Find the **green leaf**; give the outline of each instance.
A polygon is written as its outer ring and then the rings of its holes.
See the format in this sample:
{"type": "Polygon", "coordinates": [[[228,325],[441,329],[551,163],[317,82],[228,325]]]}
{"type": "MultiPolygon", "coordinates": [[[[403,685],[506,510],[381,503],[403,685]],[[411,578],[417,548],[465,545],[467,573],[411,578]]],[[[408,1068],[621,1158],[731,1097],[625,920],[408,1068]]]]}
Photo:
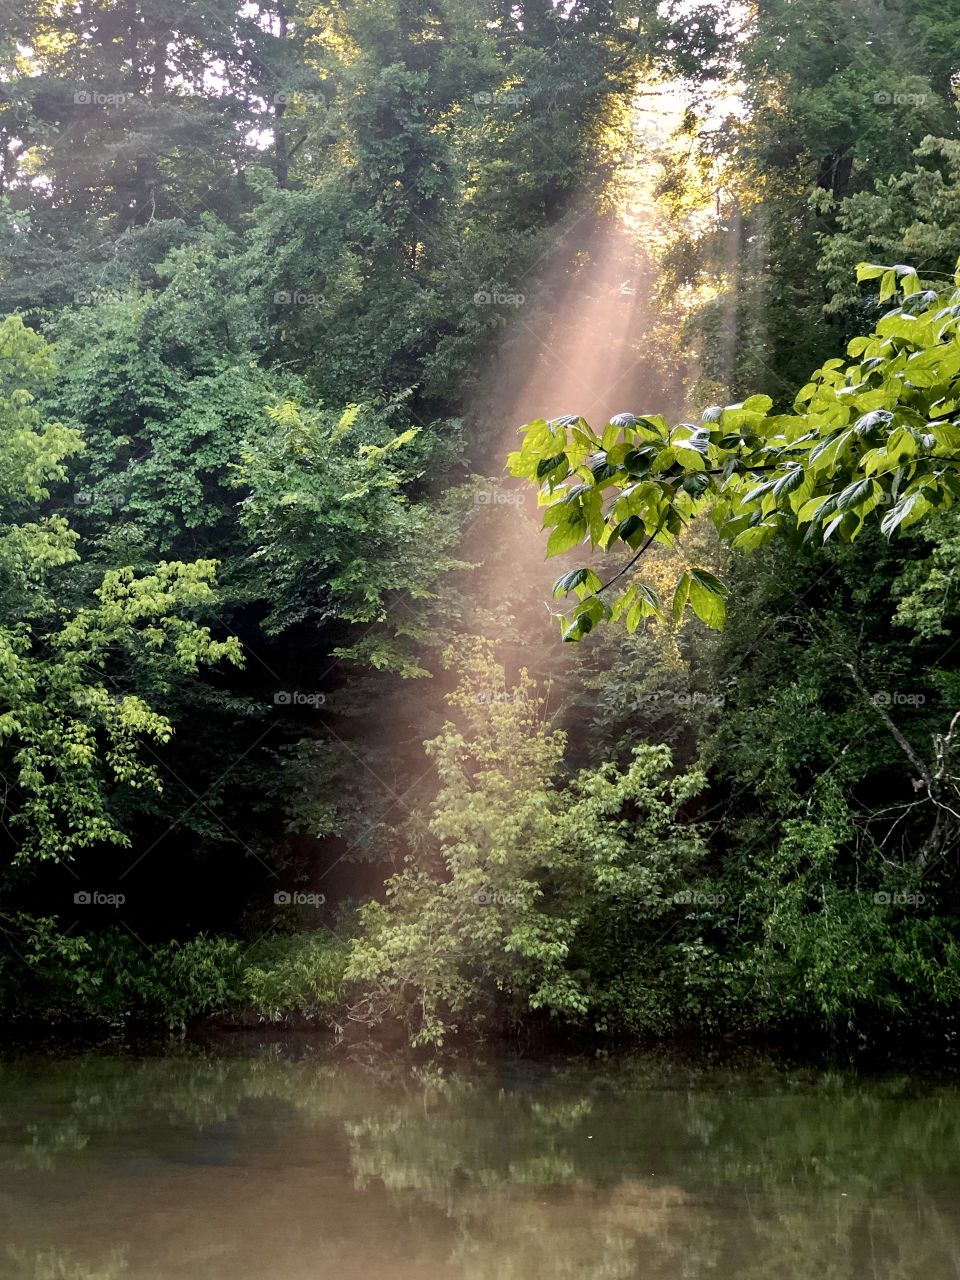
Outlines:
{"type": "Polygon", "coordinates": [[[904,297],[908,297],[920,292],[920,281],[914,268],[907,268],[902,271],[900,282],[900,287],[904,297]]]}
{"type": "Polygon", "coordinates": [[[560,554],[578,544],[585,537],[587,530],[587,521],[580,519],[559,524],[553,531],[548,539],[546,552],[547,558],[560,554]]]}
{"type": "Polygon", "coordinates": [[[550,473],[558,468],[567,461],[566,453],[562,452],[546,458],[543,458],[538,461],[536,469],[536,475],[537,479],[542,479],[550,473]]]}
{"type": "Polygon", "coordinates": [[[729,593],[729,589],[722,581],[709,571],[700,567],[691,567],[690,572],[692,582],[696,582],[706,590],[722,598],[726,598],[729,593]]]}
{"type": "Polygon", "coordinates": [[[769,541],[775,531],[771,526],[757,525],[744,530],[733,539],[732,546],[739,550],[752,551],[757,549],[769,541]]]}
{"type": "Polygon", "coordinates": [[[826,436],[810,453],[810,463],[820,463],[818,470],[825,469],[836,464],[838,458],[853,434],[852,428],[840,428],[826,436]]]}
{"type": "Polygon", "coordinates": [[[768,413],[773,407],[773,402],[772,398],[764,394],[757,394],[749,397],[743,402],[742,409],[754,412],[758,412],[764,414],[768,413]]]}
{"type": "Polygon", "coordinates": [[[638,534],[643,534],[645,530],[644,522],[636,515],[630,515],[617,525],[610,538],[608,545],[618,538],[625,542],[629,543],[631,538],[638,534]]]}
{"type": "Polygon", "coordinates": [[[571,570],[557,579],[553,587],[553,594],[555,598],[567,594],[580,584],[586,581],[589,570],[584,567],[571,570]]]}
{"type": "Polygon", "coordinates": [[[691,580],[689,572],[685,571],[681,576],[675,588],[672,603],[672,618],[675,625],[680,622],[690,594],[691,580]]]}
{"type": "Polygon", "coordinates": [[[611,609],[611,620],[615,622],[627,611],[629,610],[635,601],[638,593],[638,588],[637,584],[630,584],[613,603],[611,609]]]}
{"type": "Polygon", "coordinates": [[[886,513],[881,521],[881,529],[884,534],[891,535],[897,528],[909,526],[917,520],[930,509],[931,505],[921,490],[903,497],[892,509],[886,513]]]}
{"type": "Polygon", "coordinates": [[[601,439],[602,449],[605,451],[612,449],[619,439],[621,432],[621,427],[611,421],[605,427],[601,439]]]}
{"type": "Polygon", "coordinates": [[[683,465],[694,471],[704,471],[706,464],[699,450],[689,446],[678,445],[673,447],[673,451],[677,460],[683,465]]]}
{"type": "Polygon", "coordinates": [[[893,411],[886,409],[877,409],[860,417],[853,426],[857,435],[863,435],[877,427],[889,425],[893,418],[893,411]]]}
{"type": "Polygon", "coordinates": [[[568,626],[562,631],[562,641],[569,643],[576,643],[593,629],[593,620],[587,615],[580,615],[568,626]]]}
{"type": "Polygon", "coordinates": [[[841,491],[837,499],[837,510],[843,512],[856,507],[871,494],[877,482],[868,477],[854,482],[841,491]]]}
{"type": "Polygon", "coordinates": [[[702,571],[692,570],[690,576],[689,601],[698,617],[709,627],[716,630],[722,630],[725,619],[725,611],[724,596],[727,590],[712,576],[702,571]],[[715,590],[707,583],[707,578],[721,590],[715,590]]]}
{"type": "Polygon", "coordinates": [[[773,482],[772,492],[776,498],[790,494],[802,486],[805,478],[805,472],[803,466],[797,466],[792,468],[773,482]]]}

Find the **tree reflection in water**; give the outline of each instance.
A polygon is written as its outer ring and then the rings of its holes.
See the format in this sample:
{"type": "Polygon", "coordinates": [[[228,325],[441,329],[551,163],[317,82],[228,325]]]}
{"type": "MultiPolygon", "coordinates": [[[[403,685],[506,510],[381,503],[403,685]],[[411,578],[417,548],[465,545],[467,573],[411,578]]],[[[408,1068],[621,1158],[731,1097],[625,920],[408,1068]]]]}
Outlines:
{"type": "Polygon", "coordinates": [[[504,1280],[575,1276],[598,1280],[764,1280],[779,1274],[802,1280],[938,1280],[960,1269],[960,1095],[954,1087],[897,1077],[867,1079],[836,1072],[779,1069],[759,1060],[721,1069],[656,1055],[613,1064],[500,1062],[465,1068],[349,1061],[329,1053],[211,1052],[188,1047],[164,1055],[13,1059],[0,1067],[0,1193],[8,1210],[3,1274],[31,1280],[115,1280],[123,1278],[302,1280],[332,1277],[504,1280]]]}

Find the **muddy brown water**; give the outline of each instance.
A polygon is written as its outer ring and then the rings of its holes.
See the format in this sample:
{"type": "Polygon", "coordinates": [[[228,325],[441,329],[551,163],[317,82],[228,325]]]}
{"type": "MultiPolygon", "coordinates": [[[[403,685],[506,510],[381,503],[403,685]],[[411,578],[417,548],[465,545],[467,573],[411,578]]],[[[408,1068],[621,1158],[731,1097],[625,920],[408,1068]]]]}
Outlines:
{"type": "Polygon", "coordinates": [[[0,1066],[0,1275],[35,1280],[513,1280],[578,1277],[594,1280],[774,1280],[944,1280],[960,1276],[960,1088],[949,1078],[900,1073],[866,1076],[838,1070],[787,1068],[763,1059],[720,1068],[657,1055],[612,1062],[494,1060],[467,1066],[413,1065],[395,1056],[358,1061],[327,1049],[249,1045],[227,1051],[181,1045],[166,1051],[10,1055],[0,1066]]]}

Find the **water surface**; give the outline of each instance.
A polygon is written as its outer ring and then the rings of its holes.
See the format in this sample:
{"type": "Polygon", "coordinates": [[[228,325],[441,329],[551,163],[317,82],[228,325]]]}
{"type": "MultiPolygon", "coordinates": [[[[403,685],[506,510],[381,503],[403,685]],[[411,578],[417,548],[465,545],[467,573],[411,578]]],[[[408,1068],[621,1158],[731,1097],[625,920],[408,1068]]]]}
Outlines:
{"type": "Polygon", "coordinates": [[[252,1046],[240,1052],[184,1047],[158,1054],[88,1052],[71,1056],[19,1055],[0,1065],[0,1275],[40,1280],[528,1280],[533,1277],[658,1280],[937,1280],[960,1277],[960,1093],[952,1082],[906,1074],[865,1077],[841,1071],[780,1068],[760,1060],[721,1069],[654,1055],[615,1063],[502,1061],[465,1068],[418,1067],[389,1056],[359,1063],[329,1049],[252,1046]]]}

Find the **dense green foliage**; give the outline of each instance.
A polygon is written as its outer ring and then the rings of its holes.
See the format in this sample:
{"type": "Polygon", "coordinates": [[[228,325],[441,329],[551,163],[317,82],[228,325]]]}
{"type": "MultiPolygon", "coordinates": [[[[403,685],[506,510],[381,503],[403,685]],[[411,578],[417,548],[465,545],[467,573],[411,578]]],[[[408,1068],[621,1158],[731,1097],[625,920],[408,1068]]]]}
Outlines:
{"type": "MultiPolygon", "coordinates": [[[[706,408],[699,423],[670,427],[662,417],[619,415],[598,436],[582,418],[527,424],[522,448],[511,457],[511,473],[539,484],[547,510],[543,524],[551,529],[546,554],[558,556],[584,540],[609,552],[620,542],[639,552],[631,564],[657,539],[668,545],[707,508],[721,538],[737,550],[754,551],[780,533],[791,535],[794,547],[809,539],[853,541],[875,510],[884,509],[879,527],[888,535],[907,528],[932,511],[949,511],[960,494],[960,429],[954,416],[960,408],[960,289],[943,295],[922,288],[914,269],[860,264],[860,279],[882,278],[881,302],[901,290],[904,304],[884,316],[870,335],[852,340],[847,351],[856,361],[829,360],[798,393],[793,414],[774,414],[771,397],[759,395],[732,406],[706,408]]],[[[664,617],[659,598],[650,587],[631,582],[608,601],[599,597],[624,571],[604,583],[592,569],[577,568],[559,578],[554,593],[580,596],[564,638],[576,641],[600,620],[625,616],[630,631],[646,616],[664,617]]],[[[672,616],[678,622],[688,602],[708,626],[723,626],[725,588],[707,570],[692,567],[684,571],[673,590],[672,616]]]]}
{"type": "Polygon", "coordinates": [[[63,6],[24,3],[0,49],[0,769],[3,821],[0,992],[6,1009],[34,1016],[319,1019],[337,1026],[391,1023],[422,1044],[460,1032],[551,1026],[604,1037],[699,1029],[872,1031],[944,1020],[958,1007],[960,604],[956,583],[960,379],[956,16],[924,0],[840,12],[820,0],[757,0],[736,32],[724,7],[464,0],[63,6]],[[542,491],[549,554],[564,557],[556,595],[576,597],[563,644],[543,605],[549,589],[523,490],[500,478],[523,389],[600,399],[583,380],[611,343],[628,355],[610,395],[663,374],[656,413],[642,403],[591,427],[575,405],[546,405],[526,428],[509,470],[542,491]],[[653,101],[677,127],[644,133],[637,107],[653,101]],[[632,297],[629,333],[602,323],[632,297]]]}

